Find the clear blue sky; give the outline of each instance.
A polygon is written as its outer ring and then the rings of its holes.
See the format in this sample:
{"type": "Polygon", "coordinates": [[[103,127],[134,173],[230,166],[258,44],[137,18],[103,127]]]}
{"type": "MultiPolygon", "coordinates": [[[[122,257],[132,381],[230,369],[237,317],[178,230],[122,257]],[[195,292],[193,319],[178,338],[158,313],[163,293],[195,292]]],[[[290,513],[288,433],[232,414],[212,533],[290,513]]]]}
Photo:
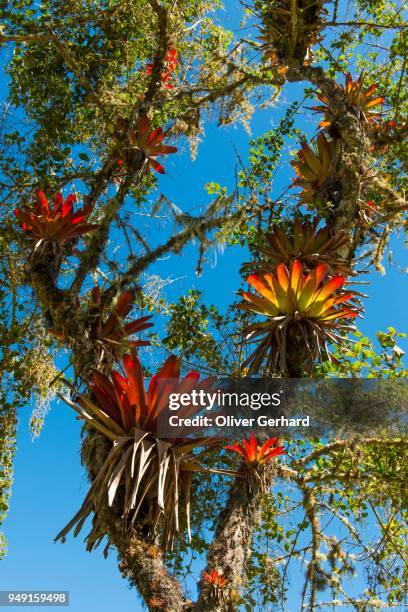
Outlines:
{"type": "MultiPolygon", "coordinates": [[[[80,505],[88,487],[86,477],[80,463],[80,426],[67,406],[55,402],[39,439],[32,443],[28,425],[32,405],[28,406],[21,412],[18,439],[18,450],[15,462],[15,478],[10,512],[4,526],[9,546],[8,556],[0,564],[0,589],[70,590],[72,612],[83,612],[94,610],[109,612],[115,609],[132,612],[143,609],[135,592],[130,590],[118,571],[114,552],[105,560],[100,549],[92,554],[86,553],[81,539],[87,534],[85,529],[76,540],[70,537],[65,545],[52,543],[54,536],[63,527],[80,505]]],[[[191,210],[208,201],[203,186],[209,180],[232,186],[236,161],[235,148],[246,160],[249,137],[240,126],[221,130],[209,124],[196,161],[191,161],[187,150],[166,160],[167,175],[159,180],[159,189],[184,210],[191,210]]],[[[193,287],[203,290],[205,299],[223,308],[231,301],[231,297],[240,285],[239,266],[245,255],[238,247],[228,249],[224,255],[218,255],[216,267],[206,266],[200,279],[190,272],[196,261],[196,248],[190,247],[179,256],[174,256],[154,266],[154,272],[164,277],[184,277],[169,287],[169,296],[174,297],[193,287]]],[[[373,339],[377,330],[383,330],[391,324],[401,331],[408,327],[406,317],[407,289],[406,276],[395,267],[388,267],[386,276],[374,273],[364,277],[370,281],[365,318],[360,324],[361,331],[373,339]]],[[[302,95],[299,86],[289,86],[276,107],[256,113],[251,124],[254,135],[258,135],[275,126],[285,103],[302,95]]],[[[408,268],[408,262],[399,240],[393,240],[394,254],[400,268],[408,268]]],[[[315,124],[309,125],[312,132],[315,124]]]]}

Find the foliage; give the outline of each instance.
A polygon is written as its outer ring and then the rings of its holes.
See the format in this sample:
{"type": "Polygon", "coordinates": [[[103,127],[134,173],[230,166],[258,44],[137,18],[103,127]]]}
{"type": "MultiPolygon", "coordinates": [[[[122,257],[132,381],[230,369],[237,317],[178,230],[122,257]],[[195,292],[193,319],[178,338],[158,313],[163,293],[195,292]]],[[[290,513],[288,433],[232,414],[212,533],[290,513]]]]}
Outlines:
{"type": "Polygon", "coordinates": [[[197,290],[190,289],[187,295],[181,297],[177,303],[171,303],[167,307],[170,317],[167,327],[167,334],[163,340],[164,347],[169,350],[181,352],[187,360],[194,359],[207,365],[210,370],[216,372],[222,370],[223,366],[222,351],[220,345],[214,340],[214,336],[210,332],[211,327],[219,328],[224,320],[215,306],[208,307],[200,301],[201,295],[197,290]]]}
{"type": "MultiPolygon", "coordinates": [[[[15,447],[16,426],[17,420],[15,411],[9,408],[8,412],[1,412],[0,415],[0,525],[7,514],[9,497],[12,484],[12,464],[15,447]]],[[[6,553],[6,541],[0,532],[0,560],[6,553]]]]}
{"type": "Polygon", "coordinates": [[[359,332],[354,332],[355,341],[347,346],[339,345],[334,352],[335,360],[331,362],[325,362],[316,367],[316,376],[319,372],[327,376],[346,377],[362,377],[383,379],[406,378],[408,373],[403,363],[404,352],[397,344],[398,338],[406,338],[406,334],[389,327],[386,332],[378,332],[377,336],[380,346],[380,351],[378,351],[371,340],[359,332]]]}

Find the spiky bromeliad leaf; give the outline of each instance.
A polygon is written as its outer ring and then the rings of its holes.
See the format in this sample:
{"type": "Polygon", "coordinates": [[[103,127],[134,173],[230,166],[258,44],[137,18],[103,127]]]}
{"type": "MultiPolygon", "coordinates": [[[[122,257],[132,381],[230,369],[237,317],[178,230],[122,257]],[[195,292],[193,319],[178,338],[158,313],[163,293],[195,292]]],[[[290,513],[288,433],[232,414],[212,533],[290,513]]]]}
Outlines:
{"type": "MultiPolygon", "coordinates": [[[[108,317],[104,318],[101,310],[103,307],[101,293],[99,287],[95,286],[91,291],[92,302],[90,313],[92,320],[90,332],[91,337],[98,340],[103,347],[102,356],[108,357],[112,356],[117,358],[130,347],[148,346],[151,342],[143,340],[129,340],[131,335],[152,327],[152,323],[148,322],[152,316],[145,316],[125,324],[124,320],[131,310],[135,300],[135,291],[131,290],[124,291],[117,299],[108,317]]],[[[111,363],[112,359],[108,359],[108,363],[111,363]]]]}
{"type": "Polygon", "coordinates": [[[260,26],[265,57],[269,57],[274,54],[287,65],[294,65],[308,61],[310,47],[318,41],[320,31],[324,24],[324,16],[327,12],[324,8],[323,0],[279,0],[272,0],[266,2],[255,0],[255,9],[258,13],[262,22],[260,26]]]}
{"type": "MultiPolygon", "coordinates": [[[[343,88],[343,92],[347,103],[354,111],[358,113],[360,120],[369,123],[373,123],[382,116],[376,107],[380,106],[384,101],[384,97],[378,96],[375,92],[375,83],[365,89],[364,84],[364,76],[363,74],[354,82],[350,72],[346,76],[345,84],[343,88]]],[[[321,94],[317,94],[317,97],[322,104],[318,106],[312,107],[312,110],[324,114],[324,118],[320,123],[320,127],[332,128],[338,119],[336,112],[332,109],[329,99],[321,94]]]]}
{"type": "Polygon", "coordinates": [[[86,220],[93,210],[90,206],[86,206],[74,212],[73,207],[76,200],[75,195],[71,194],[64,201],[60,192],[56,194],[53,205],[50,205],[42,191],[38,191],[36,199],[31,207],[25,206],[15,209],[14,213],[21,223],[22,230],[30,232],[32,236],[40,241],[51,241],[62,244],[95,229],[97,225],[87,223],[86,220]]]}
{"type": "Polygon", "coordinates": [[[342,173],[339,167],[340,157],[340,143],[336,139],[328,140],[324,134],[320,133],[316,140],[316,148],[314,149],[305,142],[301,142],[301,148],[298,152],[298,159],[291,162],[296,172],[297,176],[293,181],[293,185],[302,189],[299,195],[301,202],[306,204],[311,208],[319,207],[329,204],[334,205],[338,203],[341,197],[341,179],[342,173]]]}
{"type": "MultiPolygon", "coordinates": [[[[113,370],[109,377],[95,370],[91,387],[92,397],[78,393],[76,403],[63,394],[61,398],[70,406],[90,425],[104,435],[112,444],[111,450],[95,479],[79,511],[56,538],[64,541],[68,532],[75,526],[74,535],[78,534],[87,517],[94,512],[93,527],[87,538],[88,551],[99,544],[105,534],[101,526],[98,514],[103,506],[120,504],[124,528],[130,528],[136,524],[142,524],[153,537],[162,526],[162,545],[164,549],[171,548],[175,534],[180,529],[179,504],[183,498],[185,504],[187,530],[190,538],[189,513],[191,472],[205,470],[200,465],[200,454],[193,454],[193,450],[199,447],[206,450],[220,443],[216,438],[194,439],[187,436],[163,440],[158,438],[157,431],[160,415],[168,406],[170,393],[188,393],[195,389],[208,389],[213,383],[213,379],[208,378],[199,382],[199,373],[192,371],[180,380],[181,360],[172,355],[168,358],[157,374],[153,376],[146,393],[142,368],[137,356],[125,355],[123,362],[124,375],[113,370]]],[[[190,417],[200,410],[198,406],[189,405],[181,408],[178,414],[182,417],[190,417]]]]}
{"type": "Polygon", "coordinates": [[[320,219],[316,218],[313,222],[308,221],[302,222],[297,218],[291,228],[291,232],[287,233],[278,225],[273,227],[273,231],[266,236],[269,247],[259,249],[265,257],[260,266],[263,271],[274,273],[279,262],[288,265],[297,258],[305,267],[309,269],[320,263],[325,263],[328,267],[328,273],[333,274],[338,273],[351,274],[351,267],[335,254],[351,241],[345,232],[339,232],[335,234],[329,224],[317,230],[320,219]]]}
{"type": "Polygon", "coordinates": [[[294,362],[300,368],[307,362],[312,363],[324,353],[328,354],[326,342],[337,343],[342,340],[338,333],[348,331],[352,328],[344,323],[344,320],[356,317],[359,311],[351,302],[354,293],[341,291],[346,279],[342,276],[335,276],[326,282],[327,268],[326,264],[320,264],[307,274],[303,274],[303,267],[300,261],[294,260],[289,270],[284,263],[278,265],[275,274],[249,275],[248,282],[258,293],[242,292],[244,302],[238,305],[240,309],[265,316],[267,320],[250,324],[244,331],[246,343],[256,342],[257,346],[243,365],[249,367],[249,374],[258,372],[263,364],[266,372],[288,372],[288,363],[292,368],[294,362]]]}

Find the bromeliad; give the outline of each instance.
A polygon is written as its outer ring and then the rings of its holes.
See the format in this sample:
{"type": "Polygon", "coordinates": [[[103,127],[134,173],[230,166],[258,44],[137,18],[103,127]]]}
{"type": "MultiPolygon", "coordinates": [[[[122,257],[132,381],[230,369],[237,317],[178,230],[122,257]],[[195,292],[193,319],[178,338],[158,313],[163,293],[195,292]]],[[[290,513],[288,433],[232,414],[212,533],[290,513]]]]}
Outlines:
{"type": "Polygon", "coordinates": [[[15,208],[14,213],[21,223],[22,230],[30,233],[32,237],[41,241],[51,241],[60,244],[64,244],[97,228],[97,225],[86,222],[93,209],[89,206],[86,206],[74,212],[75,195],[71,194],[64,200],[60,192],[56,194],[53,205],[49,204],[43,191],[38,191],[36,199],[31,207],[25,206],[21,208],[15,208]]]}
{"type": "MultiPolygon", "coordinates": [[[[347,73],[343,91],[347,105],[353,109],[358,115],[360,120],[367,123],[374,123],[381,115],[377,108],[384,102],[384,97],[376,95],[375,90],[376,86],[373,84],[365,89],[364,84],[364,77],[363,73],[355,82],[350,73],[347,73]]],[[[329,99],[321,94],[317,94],[317,97],[322,104],[318,106],[312,107],[312,110],[324,114],[324,118],[320,123],[321,127],[330,128],[334,127],[338,117],[337,113],[332,107],[329,99]]]]}
{"type": "Polygon", "coordinates": [[[323,0],[305,0],[294,2],[290,0],[270,0],[266,2],[255,0],[254,8],[262,23],[259,27],[262,33],[262,46],[267,54],[276,53],[284,65],[298,65],[309,61],[311,46],[319,40],[319,34],[324,22],[322,17],[326,12],[323,0]]]}
{"type": "Polygon", "coordinates": [[[204,581],[208,584],[217,588],[222,589],[227,585],[227,579],[221,574],[220,570],[214,569],[209,572],[202,572],[202,577],[204,581]]]}
{"type": "Polygon", "coordinates": [[[318,229],[319,219],[317,218],[312,222],[296,219],[287,234],[280,226],[273,227],[273,232],[267,235],[268,247],[259,249],[265,257],[260,266],[263,271],[274,273],[279,262],[288,265],[296,259],[300,260],[305,267],[310,268],[319,263],[326,263],[330,274],[340,273],[351,274],[351,268],[337,254],[341,248],[349,244],[350,240],[345,232],[334,233],[333,229],[328,225],[318,229]]]}
{"type": "MultiPolygon", "coordinates": [[[[193,370],[180,379],[181,360],[172,355],[152,378],[146,392],[142,367],[134,353],[123,358],[123,373],[113,370],[108,376],[99,371],[94,372],[89,396],[79,392],[76,403],[66,396],[61,396],[89,425],[99,431],[112,443],[112,447],[93,483],[80,510],[66,527],[56,537],[63,540],[75,524],[77,533],[88,515],[94,513],[93,528],[87,539],[89,551],[99,542],[104,533],[99,517],[100,508],[117,503],[122,504],[123,524],[125,529],[135,525],[144,526],[153,537],[162,526],[162,548],[171,548],[175,534],[179,529],[179,499],[184,499],[187,531],[190,538],[189,512],[190,502],[190,485],[192,472],[206,470],[200,464],[200,453],[194,454],[194,449],[201,447],[201,453],[218,444],[220,440],[213,438],[191,438],[182,430],[179,437],[162,439],[158,437],[161,416],[168,409],[170,393],[190,393],[193,389],[208,390],[214,381],[209,378],[199,381],[200,375],[193,370]]],[[[198,406],[189,405],[179,408],[180,417],[190,417],[200,410],[198,406]]]]}
{"type": "Polygon", "coordinates": [[[293,185],[301,188],[300,198],[302,202],[313,208],[328,204],[331,205],[336,205],[339,201],[341,197],[341,180],[342,172],[339,166],[340,158],[340,143],[336,139],[328,140],[324,134],[320,133],[316,140],[316,146],[315,150],[309,146],[306,142],[301,142],[301,148],[298,152],[298,159],[291,162],[296,172],[297,176],[293,181],[293,185]]]}
{"type": "Polygon", "coordinates": [[[217,569],[212,569],[211,571],[202,571],[202,583],[208,586],[208,594],[209,598],[212,602],[218,606],[224,605],[225,594],[225,590],[228,584],[228,580],[223,574],[221,570],[217,569]]]}
{"type": "Polygon", "coordinates": [[[271,437],[262,444],[259,444],[253,431],[248,440],[242,440],[241,445],[237,442],[231,445],[226,446],[225,449],[238,453],[242,459],[242,467],[241,472],[246,476],[251,490],[255,488],[266,491],[268,481],[267,474],[263,468],[267,462],[285,453],[284,449],[279,443],[278,437],[271,437]]]}
{"type": "Polygon", "coordinates": [[[282,446],[278,445],[278,438],[274,437],[270,438],[260,446],[254,433],[252,432],[248,441],[243,439],[240,445],[237,441],[232,445],[225,446],[225,449],[233,451],[241,455],[245,464],[249,467],[261,466],[277,456],[284,454],[286,454],[282,446]]]}
{"type": "Polygon", "coordinates": [[[139,118],[137,125],[136,130],[129,133],[129,142],[131,147],[141,151],[145,158],[147,171],[151,167],[159,173],[164,175],[165,171],[163,167],[156,159],[157,156],[171,154],[177,151],[176,147],[164,144],[163,141],[168,132],[159,127],[151,130],[150,119],[145,115],[139,118]]]}
{"type": "Polygon", "coordinates": [[[358,308],[350,302],[354,297],[353,292],[344,292],[342,288],[346,277],[338,275],[327,281],[327,265],[320,264],[307,274],[303,274],[303,267],[300,261],[294,260],[289,270],[284,263],[278,264],[275,274],[266,273],[261,275],[251,274],[247,280],[257,293],[241,292],[244,302],[238,305],[239,309],[265,316],[267,320],[250,324],[244,331],[246,344],[255,341],[258,345],[245,362],[244,367],[249,366],[249,374],[259,371],[263,364],[268,373],[280,371],[287,373],[289,363],[292,375],[296,363],[296,375],[306,361],[311,364],[324,353],[328,355],[327,342],[338,343],[343,339],[338,334],[353,329],[343,322],[358,315],[358,308]]]}
{"type": "MultiPolygon", "coordinates": [[[[124,291],[117,299],[109,316],[105,319],[101,310],[103,307],[100,290],[97,285],[91,292],[92,302],[89,312],[91,320],[90,336],[101,344],[103,349],[102,356],[108,357],[112,354],[117,359],[127,348],[132,347],[148,346],[151,342],[143,340],[133,340],[127,339],[133,334],[140,332],[153,326],[149,321],[152,316],[145,316],[125,324],[124,320],[132,309],[135,299],[135,292],[131,290],[124,291]]],[[[108,363],[113,360],[108,359],[108,363]]]]}

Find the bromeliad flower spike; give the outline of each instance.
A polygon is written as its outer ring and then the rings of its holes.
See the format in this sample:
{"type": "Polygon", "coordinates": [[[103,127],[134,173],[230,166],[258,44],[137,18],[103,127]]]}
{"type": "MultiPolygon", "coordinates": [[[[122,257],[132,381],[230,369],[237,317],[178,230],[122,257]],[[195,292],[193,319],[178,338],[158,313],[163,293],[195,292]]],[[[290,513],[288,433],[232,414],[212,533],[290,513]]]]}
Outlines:
{"type": "Polygon", "coordinates": [[[154,168],[158,173],[162,174],[166,173],[163,167],[156,159],[157,156],[171,154],[177,151],[176,147],[164,144],[163,141],[168,132],[159,127],[151,130],[149,118],[145,115],[138,119],[137,129],[129,134],[129,141],[131,146],[141,150],[145,156],[148,166],[154,168]]]}
{"type": "MultiPolygon", "coordinates": [[[[152,378],[146,393],[142,366],[134,354],[125,356],[123,360],[123,374],[113,370],[109,376],[95,370],[90,388],[91,395],[78,394],[76,403],[66,396],[60,396],[68,404],[92,427],[97,430],[112,443],[112,447],[93,483],[80,510],[56,538],[64,541],[67,533],[76,525],[75,536],[79,531],[86,517],[94,512],[93,527],[87,538],[89,551],[107,534],[99,518],[99,510],[108,502],[109,506],[119,502],[122,506],[123,524],[124,530],[137,525],[155,536],[161,526],[162,546],[166,549],[171,548],[175,533],[179,531],[179,500],[182,496],[185,506],[187,530],[190,538],[189,516],[191,472],[206,470],[200,464],[200,453],[193,454],[193,450],[199,447],[205,450],[219,444],[219,440],[214,438],[199,439],[186,437],[162,440],[158,438],[158,424],[161,413],[168,407],[170,393],[188,393],[195,389],[209,389],[214,379],[205,379],[199,382],[200,375],[195,371],[188,372],[184,378],[180,378],[181,360],[172,355],[152,378]]],[[[180,408],[179,417],[193,416],[201,408],[190,405],[180,408]]]]}
{"type": "MultiPolygon", "coordinates": [[[[174,47],[170,46],[167,51],[164,61],[163,67],[163,71],[160,76],[162,86],[166,89],[174,89],[170,82],[177,65],[177,51],[174,47]]],[[[154,63],[149,63],[146,67],[146,73],[149,77],[153,73],[154,63]]]]}
{"type": "Polygon", "coordinates": [[[97,225],[85,222],[93,210],[90,206],[86,206],[74,212],[75,195],[70,194],[64,201],[60,192],[56,194],[53,205],[49,204],[43,192],[39,191],[36,199],[31,207],[16,208],[13,212],[20,221],[22,229],[27,232],[30,232],[33,237],[40,240],[47,240],[63,244],[77,237],[85,234],[95,229],[97,225]]]}
{"type": "Polygon", "coordinates": [[[259,445],[254,433],[252,432],[248,441],[244,439],[240,445],[237,441],[232,445],[225,446],[225,449],[233,451],[241,455],[246,465],[250,467],[253,466],[262,465],[279,455],[285,454],[284,447],[277,445],[279,439],[275,437],[269,438],[264,444],[259,445]]]}
{"type": "Polygon", "coordinates": [[[344,320],[356,317],[359,310],[349,302],[354,297],[354,293],[341,291],[346,279],[338,274],[326,282],[327,268],[326,264],[320,264],[305,276],[301,261],[294,260],[289,270],[284,263],[277,265],[276,274],[250,275],[247,281],[258,293],[242,292],[244,302],[238,305],[239,309],[267,316],[265,321],[251,324],[244,331],[246,343],[257,342],[258,346],[244,363],[244,367],[249,366],[249,374],[259,371],[263,363],[267,372],[287,372],[288,360],[292,365],[295,358],[297,367],[301,367],[306,360],[311,364],[324,353],[328,354],[326,342],[338,343],[343,339],[337,333],[348,331],[353,328],[344,324],[344,320]],[[342,303],[346,307],[338,307],[342,303]]]}

